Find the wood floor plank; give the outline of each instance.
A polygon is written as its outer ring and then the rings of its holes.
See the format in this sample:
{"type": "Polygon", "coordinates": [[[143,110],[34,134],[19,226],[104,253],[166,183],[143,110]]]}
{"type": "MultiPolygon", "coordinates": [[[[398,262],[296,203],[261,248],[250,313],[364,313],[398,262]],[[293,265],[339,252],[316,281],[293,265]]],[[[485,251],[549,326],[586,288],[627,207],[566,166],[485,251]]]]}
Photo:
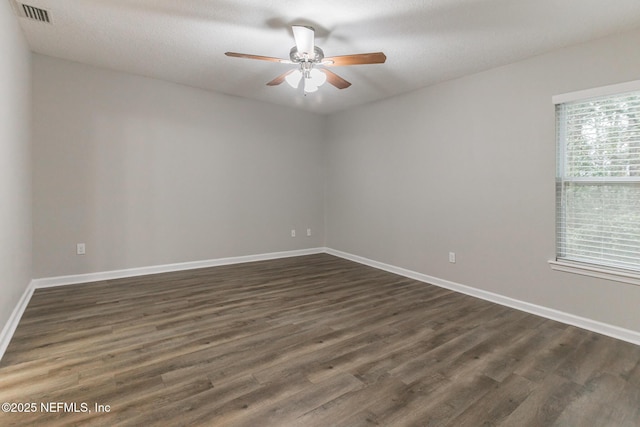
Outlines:
{"type": "Polygon", "coordinates": [[[582,390],[579,397],[571,402],[561,413],[553,425],[561,426],[570,425],[617,426],[622,424],[632,411],[628,409],[624,411],[615,411],[616,402],[620,397],[624,389],[626,382],[620,378],[607,374],[603,374],[593,378],[582,390]]]}
{"type": "Polygon", "coordinates": [[[530,394],[534,386],[532,382],[523,377],[513,374],[497,385],[490,391],[483,395],[483,399],[478,399],[459,416],[454,418],[448,425],[459,427],[485,425],[496,425],[500,423],[516,409],[530,394]]]}
{"type": "Polygon", "coordinates": [[[310,385],[289,398],[285,400],[278,400],[264,406],[250,415],[246,416],[234,423],[235,425],[251,427],[261,425],[289,425],[297,418],[306,412],[310,411],[336,398],[345,394],[362,388],[363,384],[353,376],[347,373],[343,373],[331,377],[316,384],[310,385]]]}
{"type": "Polygon", "coordinates": [[[312,425],[338,426],[341,425],[353,425],[351,419],[354,414],[354,410],[358,411],[361,408],[365,408],[369,406],[375,406],[380,402],[387,399],[391,396],[398,395],[401,391],[406,389],[406,385],[394,378],[387,377],[378,382],[370,384],[365,387],[363,382],[363,387],[343,394],[311,410],[300,416],[291,423],[291,427],[304,427],[312,425]]]}
{"type": "Polygon", "coordinates": [[[504,425],[526,425],[549,426],[554,424],[557,419],[567,406],[580,397],[582,388],[580,385],[555,374],[551,374],[546,381],[533,390],[523,403],[516,408],[502,423],[504,425]]]}
{"type": "Polygon", "coordinates": [[[538,328],[527,330],[520,334],[510,342],[502,346],[496,346],[496,353],[500,353],[498,357],[493,357],[483,369],[483,374],[498,381],[502,381],[512,373],[516,367],[522,366],[528,363],[533,363],[536,358],[549,344],[562,333],[562,329],[550,327],[552,328],[538,328]]]}
{"type": "Polygon", "coordinates": [[[142,276],[36,290],[0,363],[0,402],[88,404],[92,411],[39,411],[28,413],[0,412],[0,425],[31,426],[312,426],[459,426],[463,425],[538,426],[640,426],[640,347],[325,254],[142,276]],[[109,405],[109,411],[96,412],[94,404],[109,405]]]}

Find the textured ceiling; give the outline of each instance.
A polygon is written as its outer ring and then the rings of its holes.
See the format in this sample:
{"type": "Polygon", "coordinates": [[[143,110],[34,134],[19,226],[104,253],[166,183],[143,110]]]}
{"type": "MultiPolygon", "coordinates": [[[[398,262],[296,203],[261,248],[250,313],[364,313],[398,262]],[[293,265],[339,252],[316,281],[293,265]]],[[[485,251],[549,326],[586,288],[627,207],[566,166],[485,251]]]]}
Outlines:
{"type": "Polygon", "coordinates": [[[97,66],[165,80],[233,95],[300,108],[324,114],[407,92],[438,82],[502,65],[569,45],[640,27],[640,0],[306,0],[23,0],[27,4],[49,10],[53,24],[45,24],[18,17],[31,49],[35,52],[97,66]],[[266,83],[292,65],[226,57],[223,52],[231,51],[286,58],[293,43],[291,24],[312,25],[316,30],[316,44],[329,56],[382,51],[388,56],[386,64],[337,67],[331,69],[351,82],[350,88],[339,90],[327,84],[317,92],[306,96],[285,84],[269,88],[266,83]]]}

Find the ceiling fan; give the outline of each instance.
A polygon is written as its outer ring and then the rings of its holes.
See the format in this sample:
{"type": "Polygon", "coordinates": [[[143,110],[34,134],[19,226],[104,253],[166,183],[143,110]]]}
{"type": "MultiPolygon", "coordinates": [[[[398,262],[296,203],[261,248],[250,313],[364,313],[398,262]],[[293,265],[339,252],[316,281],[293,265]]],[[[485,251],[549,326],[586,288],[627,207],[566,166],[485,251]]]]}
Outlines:
{"type": "Polygon", "coordinates": [[[325,57],[323,50],[314,45],[314,29],[308,26],[294,25],[292,29],[296,45],[290,49],[289,59],[283,59],[272,57],[232,52],[225,52],[226,56],[298,65],[297,68],[286,71],[267,83],[268,87],[279,85],[285,81],[294,88],[298,88],[302,80],[304,92],[308,93],[317,91],[319,87],[327,81],[338,89],[345,89],[352,84],[326,68],[314,68],[319,65],[326,67],[383,63],[387,60],[385,54],[381,52],[368,53],[329,57],[325,57]]]}

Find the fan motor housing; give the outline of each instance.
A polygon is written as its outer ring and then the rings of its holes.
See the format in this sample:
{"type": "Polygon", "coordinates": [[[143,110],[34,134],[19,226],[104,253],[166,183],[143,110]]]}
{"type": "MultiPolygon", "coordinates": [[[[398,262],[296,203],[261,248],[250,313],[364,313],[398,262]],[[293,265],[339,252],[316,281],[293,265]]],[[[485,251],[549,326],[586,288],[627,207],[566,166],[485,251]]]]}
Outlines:
{"type": "Polygon", "coordinates": [[[314,45],[314,56],[308,55],[300,54],[296,46],[293,46],[290,51],[290,57],[291,61],[295,63],[308,62],[318,63],[322,61],[324,57],[323,51],[318,47],[314,45]]]}

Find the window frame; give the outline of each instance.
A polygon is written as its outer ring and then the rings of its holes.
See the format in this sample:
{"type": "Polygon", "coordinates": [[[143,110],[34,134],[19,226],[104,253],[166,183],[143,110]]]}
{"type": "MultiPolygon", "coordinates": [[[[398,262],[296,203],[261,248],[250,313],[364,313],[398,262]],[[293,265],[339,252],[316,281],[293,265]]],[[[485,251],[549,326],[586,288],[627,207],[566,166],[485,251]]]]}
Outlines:
{"type": "MultiPolygon", "coordinates": [[[[630,270],[622,268],[570,260],[558,257],[558,228],[563,224],[560,224],[559,212],[556,211],[555,221],[556,225],[555,235],[556,247],[556,257],[548,262],[553,270],[588,276],[603,279],[626,283],[640,286],[640,271],[630,270]]],[[[585,100],[598,97],[617,95],[627,92],[640,91],[640,80],[627,82],[552,96],[552,100],[554,107],[559,104],[585,100]]],[[[591,183],[595,184],[609,182],[640,182],[640,177],[609,177],[605,178],[593,177],[586,178],[578,177],[563,178],[563,182],[573,182],[587,184],[591,183]]],[[[557,129],[555,138],[557,163],[556,176],[556,202],[558,197],[558,171],[564,169],[561,163],[565,157],[561,150],[564,150],[564,145],[559,144],[557,133],[563,129],[557,129]]],[[[555,123],[558,119],[557,114],[554,110],[555,123]]]]}

